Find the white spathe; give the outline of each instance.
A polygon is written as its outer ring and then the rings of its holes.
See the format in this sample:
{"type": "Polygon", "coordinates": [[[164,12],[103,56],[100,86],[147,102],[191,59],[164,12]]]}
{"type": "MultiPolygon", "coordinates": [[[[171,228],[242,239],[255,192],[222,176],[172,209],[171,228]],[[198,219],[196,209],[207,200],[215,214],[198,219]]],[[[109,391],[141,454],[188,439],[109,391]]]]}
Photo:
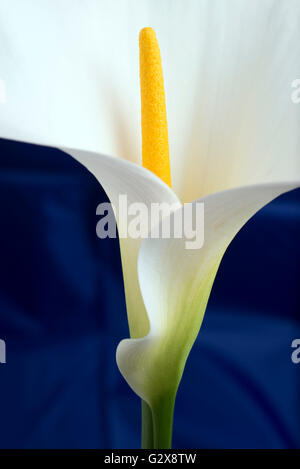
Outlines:
{"type": "Polygon", "coordinates": [[[300,185],[300,109],[290,99],[291,83],[300,74],[300,0],[165,0],[161,2],[150,0],[2,0],[0,4],[0,30],[1,78],[6,84],[6,102],[0,105],[0,136],[7,138],[62,148],[88,168],[104,187],[115,206],[120,193],[127,193],[129,201],[150,203],[205,200],[205,245],[200,251],[189,251],[184,248],[184,240],[121,240],[121,250],[128,315],[132,339],[121,341],[116,357],[121,371],[134,390],[151,404],[159,394],[178,384],[187,355],[200,327],[213,280],[224,251],[235,234],[256,211],[278,195],[300,185]],[[138,32],[144,26],[151,26],[156,30],[162,53],[167,102],[173,191],[148,171],[137,165],[140,161],[140,107],[138,61],[138,32]]]}

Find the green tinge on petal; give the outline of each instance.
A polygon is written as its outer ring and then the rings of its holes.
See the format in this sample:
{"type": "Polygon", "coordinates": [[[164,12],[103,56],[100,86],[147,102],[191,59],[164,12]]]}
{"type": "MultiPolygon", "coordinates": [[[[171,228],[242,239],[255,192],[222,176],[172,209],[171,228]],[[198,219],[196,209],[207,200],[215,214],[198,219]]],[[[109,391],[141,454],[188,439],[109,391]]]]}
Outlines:
{"type": "Polygon", "coordinates": [[[200,329],[213,282],[221,260],[228,245],[240,228],[261,208],[279,195],[299,186],[299,182],[289,183],[254,185],[217,193],[199,200],[205,204],[205,237],[204,246],[197,250],[186,250],[185,239],[146,239],[142,242],[139,258],[138,270],[140,287],[150,323],[150,332],[145,338],[122,340],[117,349],[117,362],[121,372],[133,390],[154,409],[164,397],[176,393],[188,355],[200,329]]]}
{"type": "MultiPolygon", "coordinates": [[[[119,195],[126,196],[128,207],[132,204],[140,202],[149,209],[152,203],[181,204],[173,191],[155,175],[141,166],[119,159],[105,155],[91,152],[67,148],[61,149],[69,154],[82,164],[93,174],[103,187],[107,194],[118,215],[117,219],[118,225],[122,221],[122,217],[127,215],[121,208],[119,211],[119,195]]],[[[144,337],[149,331],[149,322],[140,291],[137,268],[139,251],[141,246],[141,238],[134,239],[129,237],[120,240],[120,245],[125,291],[128,318],[130,333],[130,337],[144,337]]]]}
{"type": "Polygon", "coordinates": [[[217,265],[211,274],[207,278],[207,283],[206,290],[202,291],[202,295],[201,299],[190,312],[191,318],[188,322],[182,321],[182,325],[174,323],[166,332],[165,334],[155,335],[150,332],[145,338],[137,339],[126,339],[120,342],[117,351],[117,362],[121,372],[134,391],[153,408],[163,396],[176,392],[180,382],[188,355],[200,328],[204,315],[214,278],[217,270],[217,265]]]}

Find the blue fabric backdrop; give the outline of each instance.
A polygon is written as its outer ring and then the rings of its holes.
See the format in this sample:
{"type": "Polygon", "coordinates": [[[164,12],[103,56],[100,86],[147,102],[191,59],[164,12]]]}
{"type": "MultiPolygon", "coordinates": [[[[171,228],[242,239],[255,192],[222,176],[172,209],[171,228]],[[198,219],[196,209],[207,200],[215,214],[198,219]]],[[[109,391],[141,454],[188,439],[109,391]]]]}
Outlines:
{"type": "MultiPolygon", "coordinates": [[[[0,364],[0,448],[139,448],[140,403],[119,374],[115,361],[115,350],[118,342],[128,335],[118,240],[98,240],[95,233],[97,204],[106,200],[106,195],[91,174],[70,157],[56,150],[2,140],[0,144],[0,201],[1,215],[0,248],[0,337],[7,343],[7,364],[0,364]]],[[[188,361],[178,396],[175,415],[174,448],[300,448],[300,366],[291,362],[291,341],[300,337],[299,298],[300,260],[300,191],[294,191],[281,197],[262,210],[242,229],[226,253],[215,282],[203,326],[188,361]]]]}

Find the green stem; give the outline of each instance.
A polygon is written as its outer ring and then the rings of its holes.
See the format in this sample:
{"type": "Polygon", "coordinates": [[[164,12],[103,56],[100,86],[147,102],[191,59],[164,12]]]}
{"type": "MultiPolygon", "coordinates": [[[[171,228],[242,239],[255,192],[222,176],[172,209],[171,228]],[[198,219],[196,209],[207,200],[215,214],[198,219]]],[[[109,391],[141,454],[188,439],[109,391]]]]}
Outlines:
{"type": "Polygon", "coordinates": [[[154,449],[170,449],[172,446],[173,418],[174,408],[175,403],[176,393],[168,394],[161,397],[152,407],[153,422],[154,434],[154,449]]]}
{"type": "Polygon", "coordinates": [[[153,449],[154,447],[153,425],[153,421],[151,408],[149,406],[146,402],[142,400],[142,449],[153,449]]]}
{"type": "Polygon", "coordinates": [[[172,445],[173,417],[176,393],[172,393],[163,396],[154,403],[151,408],[145,401],[142,401],[142,449],[170,449],[172,445]]]}

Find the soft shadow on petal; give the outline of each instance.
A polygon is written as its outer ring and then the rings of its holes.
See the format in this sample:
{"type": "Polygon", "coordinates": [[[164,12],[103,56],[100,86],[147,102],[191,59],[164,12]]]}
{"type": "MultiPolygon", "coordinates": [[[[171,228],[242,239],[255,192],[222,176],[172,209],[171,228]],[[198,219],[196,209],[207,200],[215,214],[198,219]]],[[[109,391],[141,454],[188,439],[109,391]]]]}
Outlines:
{"type": "MultiPolygon", "coordinates": [[[[67,148],[60,148],[64,151],[72,156],[89,170],[93,174],[103,187],[116,210],[118,225],[124,221],[126,224],[127,212],[118,211],[119,203],[119,195],[126,195],[128,205],[137,203],[141,203],[148,208],[149,217],[147,222],[151,228],[150,214],[151,215],[150,207],[152,203],[161,203],[176,204],[181,205],[177,197],[171,189],[151,172],[138,165],[123,160],[100,154],[67,148]]],[[[143,337],[149,332],[149,324],[138,282],[137,265],[138,254],[142,239],[141,237],[136,239],[123,237],[120,241],[121,254],[125,289],[127,310],[131,337],[143,337]]]]}
{"type": "Polygon", "coordinates": [[[142,244],[139,256],[139,278],[140,286],[150,322],[150,333],[144,338],[123,340],[119,345],[117,352],[117,361],[121,372],[134,391],[151,405],[160,396],[175,390],[180,381],[187,357],[199,331],[212,286],[219,264],[228,245],[239,230],[260,208],[281,194],[300,186],[300,181],[292,183],[253,185],[217,193],[194,202],[204,202],[205,212],[205,240],[202,249],[187,250],[185,243],[188,238],[176,239],[145,239],[142,244]]]}
{"type": "MultiPolygon", "coordinates": [[[[300,172],[299,150],[300,146],[300,116],[299,107],[291,102],[291,82],[300,75],[300,10],[298,1],[264,0],[251,1],[229,0],[225,2],[210,0],[201,3],[204,7],[198,23],[199,32],[194,35],[197,40],[197,59],[188,80],[189,85],[184,114],[189,120],[189,131],[184,136],[185,144],[184,157],[174,158],[174,187],[181,200],[185,202],[219,191],[250,184],[298,179],[300,172]]],[[[172,143],[173,114],[170,112],[170,140],[172,143]]],[[[185,70],[187,76],[191,70],[185,70]]]]}

